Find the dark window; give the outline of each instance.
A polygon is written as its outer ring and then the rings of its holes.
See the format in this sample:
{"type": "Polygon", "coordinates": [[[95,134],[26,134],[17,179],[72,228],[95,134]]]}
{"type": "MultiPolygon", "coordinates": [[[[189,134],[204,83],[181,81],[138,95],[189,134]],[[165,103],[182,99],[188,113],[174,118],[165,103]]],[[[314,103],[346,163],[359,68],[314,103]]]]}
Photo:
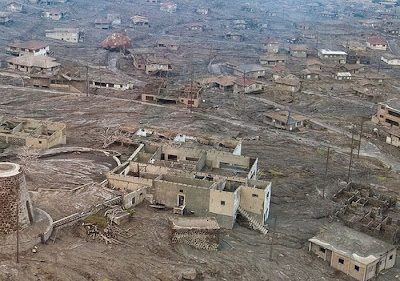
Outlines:
{"type": "Polygon", "coordinates": [[[324,249],[326,248],[320,247],[319,250],[321,253],[325,253],[326,250],[324,249]]]}
{"type": "Polygon", "coordinates": [[[386,122],[390,124],[395,126],[399,126],[399,123],[393,120],[389,119],[385,119],[385,123],[386,122]]]}
{"type": "Polygon", "coordinates": [[[389,110],[388,112],[389,114],[390,115],[400,118],[400,113],[389,110]]]}
{"type": "Polygon", "coordinates": [[[166,154],[162,153],[160,158],[162,159],[160,160],[165,160],[165,155],[166,154]]]}
{"type": "Polygon", "coordinates": [[[179,158],[175,155],[168,155],[168,160],[171,161],[177,161],[178,159],[179,158]]]}
{"type": "Polygon", "coordinates": [[[344,259],[340,258],[339,257],[338,261],[340,264],[344,264],[344,259]]]}
{"type": "Polygon", "coordinates": [[[358,271],[360,270],[359,266],[355,265],[354,268],[357,272],[358,271]]]}
{"type": "Polygon", "coordinates": [[[146,100],[149,101],[153,101],[154,99],[154,97],[152,96],[146,96],[146,100]]]}
{"type": "Polygon", "coordinates": [[[194,105],[194,101],[192,100],[188,100],[188,104],[190,105],[194,105]]]}
{"type": "Polygon", "coordinates": [[[133,197],[131,201],[132,205],[134,205],[136,200],[135,201],[135,197],[133,197]]]}
{"type": "Polygon", "coordinates": [[[258,195],[256,194],[252,194],[252,197],[258,197],[258,195]]]}
{"type": "Polygon", "coordinates": [[[390,255],[389,260],[392,260],[393,259],[393,255],[390,255]]]}
{"type": "Polygon", "coordinates": [[[221,201],[221,205],[225,206],[223,205],[225,205],[225,201],[221,201]]]}
{"type": "Polygon", "coordinates": [[[179,192],[183,193],[183,192],[182,188],[179,192]]]}

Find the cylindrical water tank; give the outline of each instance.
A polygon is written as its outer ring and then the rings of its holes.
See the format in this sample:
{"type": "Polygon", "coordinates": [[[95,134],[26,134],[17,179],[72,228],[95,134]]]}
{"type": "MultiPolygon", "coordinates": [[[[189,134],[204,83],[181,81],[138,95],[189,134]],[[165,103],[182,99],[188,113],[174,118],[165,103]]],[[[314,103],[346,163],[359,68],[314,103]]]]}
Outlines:
{"type": "Polygon", "coordinates": [[[21,229],[29,225],[34,221],[33,210],[28,191],[26,186],[25,177],[20,165],[14,163],[0,162],[0,234],[7,234],[17,230],[17,205],[18,203],[19,217],[19,228],[21,229]]]}

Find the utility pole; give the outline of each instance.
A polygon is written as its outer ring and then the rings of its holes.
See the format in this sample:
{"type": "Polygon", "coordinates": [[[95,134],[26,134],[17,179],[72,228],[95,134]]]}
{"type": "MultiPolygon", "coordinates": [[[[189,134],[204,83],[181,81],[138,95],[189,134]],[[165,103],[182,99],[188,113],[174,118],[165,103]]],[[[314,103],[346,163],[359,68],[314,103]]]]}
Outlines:
{"type": "Polygon", "coordinates": [[[354,136],[354,125],[352,125],[352,137],[351,144],[350,159],[348,173],[347,181],[348,183],[350,182],[351,170],[352,163],[353,157],[353,152],[354,136]]]}
{"type": "Polygon", "coordinates": [[[86,95],[88,98],[89,94],[89,72],[88,68],[89,69],[88,65],[86,65],[86,95]]]}
{"type": "Polygon", "coordinates": [[[322,198],[325,199],[325,190],[327,183],[328,166],[329,162],[330,148],[331,147],[328,147],[327,154],[326,163],[324,179],[324,184],[323,189],[322,198]]]}
{"type": "Polygon", "coordinates": [[[270,247],[271,245],[270,250],[269,261],[272,261],[273,250],[273,246],[275,241],[276,228],[277,224],[277,217],[275,217],[274,223],[274,227],[272,235],[271,243],[270,247]]]}
{"type": "Polygon", "coordinates": [[[363,131],[364,118],[362,117],[361,121],[360,132],[358,147],[357,159],[358,157],[359,159],[360,151],[361,143],[363,131]]]}
{"type": "Polygon", "coordinates": [[[246,110],[245,98],[246,92],[246,71],[244,71],[243,74],[243,111],[245,114],[246,110]]]}
{"type": "Polygon", "coordinates": [[[192,105],[193,101],[192,97],[193,85],[193,81],[194,69],[194,65],[192,65],[191,77],[190,90],[190,114],[192,111],[192,105]]]}
{"type": "Polygon", "coordinates": [[[17,186],[16,203],[16,238],[16,262],[18,265],[19,261],[19,205],[20,201],[19,194],[19,186],[17,186]]]}

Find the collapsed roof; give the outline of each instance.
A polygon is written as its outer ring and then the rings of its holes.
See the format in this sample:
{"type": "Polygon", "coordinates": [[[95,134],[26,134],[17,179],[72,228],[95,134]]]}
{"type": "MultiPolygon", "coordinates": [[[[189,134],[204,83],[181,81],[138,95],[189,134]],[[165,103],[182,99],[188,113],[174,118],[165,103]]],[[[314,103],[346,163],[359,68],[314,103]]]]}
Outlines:
{"type": "Polygon", "coordinates": [[[126,50],[132,47],[132,41],[126,34],[122,33],[113,33],[104,40],[101,44],[102,47],[107,49],[116,50],[121,50],[119,51],[126,50]]]}

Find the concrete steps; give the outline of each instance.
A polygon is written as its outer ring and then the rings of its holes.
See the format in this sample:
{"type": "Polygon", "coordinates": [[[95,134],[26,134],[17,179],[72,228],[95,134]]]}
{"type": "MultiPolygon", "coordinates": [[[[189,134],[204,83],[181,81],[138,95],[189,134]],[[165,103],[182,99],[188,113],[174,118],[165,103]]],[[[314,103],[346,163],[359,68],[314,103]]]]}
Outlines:
{"type": "Polygon", "coordinates": [[[257,221],[246,211],[241,207],[239,205],[238,210],[238,212],[247,220],[249,224],[253,229],[258,231],[262,233],[262,234],[266,234],[268,233],[268,229],[265,228],[262,224],[257,221]]]}

